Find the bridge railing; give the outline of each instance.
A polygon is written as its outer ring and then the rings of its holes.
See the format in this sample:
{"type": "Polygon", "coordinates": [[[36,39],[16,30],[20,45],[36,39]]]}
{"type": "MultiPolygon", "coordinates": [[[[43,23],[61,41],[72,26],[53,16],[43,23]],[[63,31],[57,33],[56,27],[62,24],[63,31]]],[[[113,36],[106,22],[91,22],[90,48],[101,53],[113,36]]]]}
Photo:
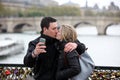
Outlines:
{"type": "MultiPolygon", "coordinates": [[[[28,67],[24,66],[26,65],[20,64],[0,64],[0,80],[25,80],[25,79],[28,75],[32,75],[33,73],[32,72],[32,68],[28,67]]],[[[89,78],[91,80],[120,80],[120,67],[116,67],[104,66],[95,66],[94,72],[93,72],[89,78]]]]}

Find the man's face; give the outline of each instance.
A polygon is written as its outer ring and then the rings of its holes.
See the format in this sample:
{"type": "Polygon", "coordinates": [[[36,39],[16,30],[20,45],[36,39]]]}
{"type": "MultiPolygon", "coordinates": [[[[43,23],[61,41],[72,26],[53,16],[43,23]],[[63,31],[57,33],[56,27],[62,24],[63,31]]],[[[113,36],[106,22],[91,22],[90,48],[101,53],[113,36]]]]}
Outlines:
{"type": "Polygon", "coordinates": [[[48,29],[44,27],[43,31],[44,29],[43,34],[44,34],[53,38],[56,38],[57,32],[58,32],[57,25],[58,27],[57,22],[54,22],[50,23],[50,24],[48,29]]]}
{"type": "Polygon", "coordinates": [[[56,39],[61,40],[62,38],[61,37],[61,33],[62,27],[59,28],[61,29],[59,29],[57,34],[56,39]]]}

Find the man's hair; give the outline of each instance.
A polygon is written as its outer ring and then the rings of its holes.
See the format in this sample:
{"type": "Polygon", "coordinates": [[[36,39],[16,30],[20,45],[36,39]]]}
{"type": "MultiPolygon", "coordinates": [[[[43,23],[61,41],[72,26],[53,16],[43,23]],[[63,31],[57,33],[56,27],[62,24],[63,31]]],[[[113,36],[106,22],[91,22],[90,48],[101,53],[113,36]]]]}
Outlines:
{"type": "Polygon", "coordinates": [[[42,31],[40,32],[43,32],[43,28],[46,27],[48,30],[50,23],[58,21],[54,18],[50,17],[45,17],[41,20],[41,24],[40,24],[42,31]]]}

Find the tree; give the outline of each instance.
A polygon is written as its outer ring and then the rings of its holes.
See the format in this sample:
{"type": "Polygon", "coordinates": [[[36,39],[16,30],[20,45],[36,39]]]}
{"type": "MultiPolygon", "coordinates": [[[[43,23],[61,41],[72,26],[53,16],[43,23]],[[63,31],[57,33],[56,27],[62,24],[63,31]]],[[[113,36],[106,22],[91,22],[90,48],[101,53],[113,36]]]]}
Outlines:
{"type": "Polygon", "coordinates": [[[5,11],[4,7],[0,1],[0,17],[2,17],[5,11]]]}

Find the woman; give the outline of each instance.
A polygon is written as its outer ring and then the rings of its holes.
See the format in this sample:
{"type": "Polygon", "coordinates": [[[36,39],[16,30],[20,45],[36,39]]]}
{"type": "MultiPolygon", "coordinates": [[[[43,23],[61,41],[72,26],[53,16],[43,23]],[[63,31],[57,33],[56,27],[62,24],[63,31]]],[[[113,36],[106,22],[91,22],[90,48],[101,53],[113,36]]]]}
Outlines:
{"type": "Polygon", "coordinates": [[[60,40],[60,42],[56,44],[56,46],[60,53],[59,55],[58,64],[57,72],[56,76],[56,80],[67,80],[72,77],[76,75],[80,72],[81,68],[80,70],[79,58],[78,60],[79,56],[79,54],[75,51],[77,50],[70,51],[72,52],[65,53],[64,51],[64,47],[66,43],[71,42],[75,42],[77,39],[77,34],[75,30],[72,26],[68,25],[62,25],[60,28],[56,38],[60,40]]]}

